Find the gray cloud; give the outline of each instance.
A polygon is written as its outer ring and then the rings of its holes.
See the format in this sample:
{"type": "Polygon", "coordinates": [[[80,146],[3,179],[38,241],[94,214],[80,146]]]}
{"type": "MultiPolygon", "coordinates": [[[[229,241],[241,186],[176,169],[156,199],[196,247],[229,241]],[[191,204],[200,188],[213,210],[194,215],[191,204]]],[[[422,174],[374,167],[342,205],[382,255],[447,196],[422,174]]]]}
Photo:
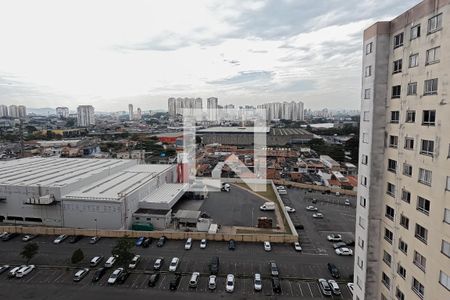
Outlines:
{"type": "Polygon", "coordinates": [[[213,84],[223,85],[246,84],[259,82],[260,83],[265,83],[269,82],[272,78],[273,77],[273,73],[268,71],[245,71],[243,72],[239,72],[237,75],[219,80],[211,81],[210,81],[206,83],[213,84]]]}

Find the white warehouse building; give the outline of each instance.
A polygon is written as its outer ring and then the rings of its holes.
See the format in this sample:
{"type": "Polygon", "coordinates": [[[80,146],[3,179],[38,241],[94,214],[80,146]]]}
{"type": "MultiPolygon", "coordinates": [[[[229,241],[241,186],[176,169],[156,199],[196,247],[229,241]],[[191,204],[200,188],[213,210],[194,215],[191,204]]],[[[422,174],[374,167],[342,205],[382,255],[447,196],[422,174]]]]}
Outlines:
{"type": "Polygon", "coordinates": [[[170,221],[172,207],[184,193],[186,186],[177,182],[176,165],[153,165],[139,164],[134,160],[100,159],[32,158],[20,159],[0,162],[0,223],[71,227],[77,228],[120,229],[131,229],[136,218],[132,215],[138,211],[139,216],[144,219],[156,229],[164,229],[170,221]],[[151,213],[151,217],[146,217],[141,211],[147,211],[151,213]],[[158,215],[162,216],[160,221],[158,215]]]}

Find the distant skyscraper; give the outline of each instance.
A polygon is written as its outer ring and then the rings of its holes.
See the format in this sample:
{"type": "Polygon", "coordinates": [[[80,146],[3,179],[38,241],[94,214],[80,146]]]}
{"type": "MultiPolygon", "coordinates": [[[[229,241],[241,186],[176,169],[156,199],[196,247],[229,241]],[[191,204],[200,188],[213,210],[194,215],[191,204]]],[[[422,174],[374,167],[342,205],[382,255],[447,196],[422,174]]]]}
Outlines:
{"type": "Polygon", "coordinates": [[[130,121],[134,119],[134,114],[133,105],[131,104],[128,105],[129,111],[129,119],[130,121]]]}
{"type": "Polygon", "coordinates": [[[8,110],[8,114],[10,117],[17,118],[19,117],[18,108],[16,105],[10,105],[8,110]]]}
{"type": "Polygon", "coordinates": [[[79,105],[77,109],[77,125],[81,127],[89,127],[93,125],[95,125],[94,107],[90,105],[79,105]]]}
{"type": "Polygon", "coordinates": [[[0,105],[0,117],[7,117],[8,115],[8,107],[5,105],[0,105]]]}
{"type": "Polygon", "coordinates": [[[172,97],[168,99],[168,110],[169,116],[176,116],[176,101],[178,101],[174,98],[172,97]]]}
{"type": "Polygon", "coordinates": [[[181,115],[183,114],[183,110],[185,110],[190,114],[194,113],[194,109],[198,109],[201,110],[202,108],[202,98],[176,98],[176,99],[172,97],[168,99],[168,109],[169,115],[173,117],[177,115],[181,115]]]}
{"type": "Polygon", "coordinates": [[[60,118],[68,118],[69,116],[69,109],[66,107],[57,107],[56,110],[56,115],[60,118]]]}
{"type": "Polygon", "coordinates": [[[136,118],[137,120],[141,120],[142,118],[142,113],[141,108],[137,108],[136,118]]]}
{"type": "Polygon", "coordinates": [[[208,118],[209,121],[216,122],[218,119],[218,98],[214,97],[211,97],[207,99],[208,118]]]}
{"type": "Polygon", "coordinates": [[[19,105],[18,108],[18,117],[21,118],[25,118],[26,116],[26,107],[23,105],[19,105]]]}

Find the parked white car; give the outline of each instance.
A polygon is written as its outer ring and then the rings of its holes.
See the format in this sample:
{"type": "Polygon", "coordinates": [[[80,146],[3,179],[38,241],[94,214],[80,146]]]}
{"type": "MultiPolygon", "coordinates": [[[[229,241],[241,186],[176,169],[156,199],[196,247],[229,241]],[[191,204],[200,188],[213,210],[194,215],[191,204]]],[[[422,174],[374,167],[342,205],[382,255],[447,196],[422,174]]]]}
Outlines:
{"type": "Polygon", "coordinates": [[[21,278],[25,276],[31,272],[35,267],[35,265],[28,265],[18,270],[15,275],[17,278],[21,278]]]}
{"type": "Polygon", "coordinates": [[[285,186],[276,186],[276,189],[279,190],[285,190],[286,189],[285,186]]]}
{"type": "Polygon", "coordinates": [[[25,235],[22,239],[22,241],[27,242],[37,237],[39,235],[35,235],[29,234],[30,235],[25,235]]]}
{"type": "Polygon", "coordinates": [[[284,189],[277,189],[277,190],[280,196],[281,195],[287,195],[287,191],[284,189]]]}
{"type": "Polygon", "coordinates": [[[89,268],[84,268],[82,269],[77,271],[74,275],[73,280],[74,282],[78,282],[82,280],[89,272],[89,268]]]}
{"type": "Polygon", "coordinates": [[[257,291],[261,291],[262,289],[262,282],[261,275],[258,273],[257,272],[254,276],[254,290],[257,291]]]}
{"type": "Polygon", "coordinates": [[[269,241],[265,241],[264,244],[264,250],[268,252],[271,251],[271,245],[269,241]]]}
{"type": "Polygon", "coordinates": [[[8,273],[8,277],[15,277],[17,272],[21,269],[27,266],[25,265],[20,265],[22,266],[18,266],[11,269],[8,273]]]}
{"type": "Polygon", "coordinates": [[[130,268],[128,269],[135,269],[141,258],[141,256],[139,255],[135,255],[131,261],[128,267],[130,268]]]}
{"type": "Polygon", "coordinates": [[[190,250],[192,246],[192,238],[188,238],[185,244],[185,250],[190,250]]]}
{"type": "Polygon", "coordinates": [[[338,242],[342,241],[342,235],[338,234],[330,234],[327,236],[327,240],[330,241],[334,242],[338,242]]]}
{"type": "Polygon", "coordinates": [[[216,288],[216,275],[211,275],[209,276],[208,285],[208,289],[211,290],[215,290],[216,288]]]}
{"type": "Polygon", "coordinates": [[[114,256],[110,256],[112,257],[109,257],[107,261],[105,263],[105,267],[107,268],[111,268],[114,264],[116,260],[116,257],[114,256]]]}
{"type": "Polygon", "coordinates": [[[179,259],[178,257],[174,257],[171,261],[170,265],[169,266],[169,271],[171,272],[175,272],[177,269],[179,263],[179,259]]]}
{"type": "Polygon", "coordinates": [[[302,248],[299,242],[294,242],[294,249],[297,251],[301,252],[302,250],[302,248]]]}
{"type": "Polygon", "coordinates": [[[350,200],[348,199],[346,199],[344,203],[346,206],[350,206],[351,204],[350,200]]]}
{"type": "Polygon", "coordinates": [[[207,240],[206,239],[202,239],[200,243],[200,247],[201,249],[205,249],[207,246],[207,240]]]}
{"type": "Polygon", "coordinates": [[[307,205],[306,210],[311,211],[316,211],[319,209],[317,207],[311,205],[309,206],[308,207],[307,205]]]}
{"type": "Polygon", "coordinates": [[[103,256],[96,256],[92,258],[90,262],[90,266],[92,267],[96,267],[103,259],[103,256]]]}
{"type": "Polygon", "coordinates": [[[107,284],[115,284],[117,280],[123,272],[124,270],[123,268],[119,268],[117,269],[112,273],[107,282],[109,283],[107,284]]]}
{"type": "Polygon", "coordinates": [[[290,213],[294,213],[297,211],[295,209],[289,206],[285,206],[285,208],[286,212],[290,213]]]}
{"type": "Polygon", "coordinates": [[[226,286],[226,292],[232,293],[234,290],[234,276],[233,274],[229,274],[227,275],[226,286]]]}
{"type": "Polygon", "coordinates": [[[328,280],[328,283],[333,293],[333,294],[338,295],[342,294],[341,293],[339,286],[336,282],[335,280],[328,280]]]}
{"type": "Polygon", "coordinates": [[[62,234],[64,235],[60,235],[52,242],[55,244],[59,244],[64,241],[67,237],[67,235],[62,234]]]}
{"type": "Polygon", "coordinates": [[[335,253],[338,255],[346,256],[350,256],[353,255],[353,251],[351,249],[344,247],[340,248],[335,249],[335,253]]]}
{"type": "Polygon", "coordinates": [[[314,218],[323,218],[323,214],[321,213],[315,213],[311,216],[314,218]]]}

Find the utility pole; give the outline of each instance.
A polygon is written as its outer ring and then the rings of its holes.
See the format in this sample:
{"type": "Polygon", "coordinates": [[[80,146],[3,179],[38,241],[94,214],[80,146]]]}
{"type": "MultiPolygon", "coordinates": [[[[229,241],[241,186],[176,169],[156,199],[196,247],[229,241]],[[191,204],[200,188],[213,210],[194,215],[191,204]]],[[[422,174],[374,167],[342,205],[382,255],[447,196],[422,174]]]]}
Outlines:
{"type": "Polygon", "coordinates": [[[19,126],[19,130],[20,144],[21,158],[25,157],[24,156],[24,148],[23,131],[23,121],[20,117],[19,122],[20,120],[19,126]]]}

